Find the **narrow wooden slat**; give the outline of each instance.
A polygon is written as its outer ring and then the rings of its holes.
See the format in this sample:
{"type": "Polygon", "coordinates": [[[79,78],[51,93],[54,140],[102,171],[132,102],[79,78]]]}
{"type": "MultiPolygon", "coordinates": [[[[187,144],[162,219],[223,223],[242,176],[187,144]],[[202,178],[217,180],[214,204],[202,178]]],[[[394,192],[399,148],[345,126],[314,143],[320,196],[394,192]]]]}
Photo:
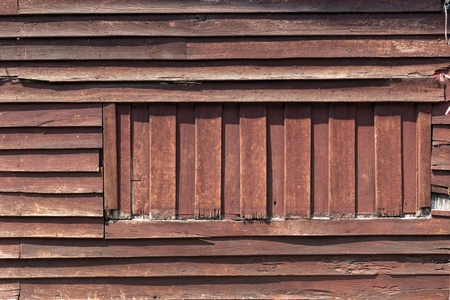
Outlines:
{"type": "Polygon", "coordinates": [[[235,103],[223,103],[223,126],[222,124],[223,133],[222,144],[223,142],[222,165],[223,170],[222,177],[222,214],[227,219],[236,219],[240,218],[240,201],[241,197],[240,192],[240,130],[240,121],[239,104],[235,103]]]}
{"type": "Polygon", "coordinates": [[[282,103],[267,104],[267,171],[268,183],[267,187],[268,207],[268,215],[272,218],[284,218],[284,169],[285,155],[284,150],[285,146],[284,135],[284,104],[282,103]]]}
{"type": "Polygon", "coordinates": [[[431,184],[442,187],[449,188],[450,186],[450,172],[437,170],[432,170],[431,175],[431,184]]]}
{"type": "Polygon", "coordinates": [[[435,263],[439,261],[445,262],[448,257],[444,255],[402,257],[396,256],[342,256],[332,259],[322,256],[264,256],[256,258],[252,257],[221,257],[218,263],[217,257],[185,258],[160,258],[118,259],[85,259],[81,261],[75,259],[67,260],[4,260],[0,261],[1,273],[0,278],[8,279],[31,278],[91,278],[100,277],[104,278],[121,277],[167,277],[236,276],[325,276],[341,275],[350,276],[389,274],[390,275],[447,275],[450,271],[450,267],[444,263],[435,263]]]}
{"type": "Polygon", "coordinates": [[[0,127],[74,127],[97,126],[102,126],[102,109],[100,104],[28,104],[25,106],[21,104],[0,104],[0,127]]]}
{"type": "Polygon", "coordinates": [[[312,186],[311,184],[313,200],[313,208],[312,210],[315,217],[319,217],[328,216],[329,208],[328,202],[329,200],[328,186],[329,178],[329,142],[329,128],[328,124],[329,120],[328,115],[328,104],[317,104],[312,106],[312,114],[311,118],[312,124],[312,166],[311,170],[312,174],[312,186]]]}
{"type": "Polygon", "coordinates": [[[177,181],[177,215],[182,218],[194,218],[195,202],[195,105],[191,103],[181,103],[177,105],[177,153],[177,181]]]}
{"type": "Polygon", "coordinates": [[[356,159],[356,205],[357,212],[359,215],[375,213],[375,153],[374,114],[374,109],[373,104],[357,104],[356,109],[356,159]]]}
{"type": "Polygon", "coordinates": [[[103,218],[15,218],[4,217],[0,219],[0,225],[2,229],[0,233],[0,238],[21,238],[25,237],[56,238],[102,238],[104,235],[104,223],[103,218]]]}
{"type": "Polygon", "coordinates": [[[438,186],[436,185],[432,185],[431,189],[432,193],[437,193],[441,194],[450,195],[450,191],[449,188],[445,187],[438,186]]]}
{"type": "Polygon", "coordinates": [[[376,183],[376,203],[377,213],[382,216],[399,216],[402,212],[402,200],[403,196],[402,189],[402,157],[401,106],[397,104],[375,104],[375,157],[376,165],[375,169],[376,183]]]}
{"type": "Polygon", "coordinates": [[[103,60],[152,59],[164,60],[177,59],[186,60],[186,46],[183,38],[126,38],[118,39],[112,38],[108,40],[79,38],[80,39],[69,39],[49,40],[45,43],[38,39],[22,39],[18,40],[4,39],[0,45],[0,56],[2,60],[25,60],[29,61],[42,60],[103,60]]]}
{"type": "Polygon", "coordinates": [[[402,112],[402,152],[403,196],[403,213],[417,213],[417,154],[416,129],[416,105],[413,103],[403,103],[401,108],[402,112]]]}
{"type": "Polygon", "coordinates": [[[118,147],[117,138],[117,131],[116,104],[112,103],[113,104],[103,104],[103,153],[104,175],[104,206],[105,210],[115,210],[119,209],[119,205],[118,190],[119,186],[118,177],[118,170],[117,151],[118,147]]]}
{"type": "Polygon", "coordinates": [[[100,158],[98,149],[87,149],[83,150],[6,150],[0,151],[0,172],[99,172],[99,168],[100,158]]]}
{"type": "Polygon", "coordinates": [[[0,38],[89,37],[146,36],[171,36],[175,37],[182,36],[263,36],[318,36],[327,35],[334,36],[373,35],[441,35],[444,21],[440,14],[430,13],[419,13],[417,14],[355,14],[345,15],[329,14],[299,15],[289,14],[261,15],[257,14],[235,15],[224,14],[192,15],[126,15],[116,16],[112,15],[84,16],[34,16],[31,23],[28,18],[0,18],[0,26],[3,30],[0,34],[0,38]],[[374,32],[373,28],[378,28],[374,32]]]}
{"type": "Polygon", "coordinates": [[[356,183],[356,166],[355,162],[356,158],[355,147],[356,140],[355,133],[356,106],[353,104],[330,104],[329,109],[329,180],[328,189],[329,187],[329,209],[330,215],[341,217],[352,217],[355,213],[356,203],[355,199],[356,183]]]}
{"type": "Polygon", "coordinates": [[[150,107],[150,217],[153,219],[174,219],[176,216],[176,104],[151,104],[150,107]]]}
{"type": "Polygon", "coordinates": [[[0,15],[17,15],[18,13],[18,1],[14,0],[2,0],[0,4],[0,15]]]}
{"type": "Polygon", "coordinates": [[[117,119],[118,159],[118,163],[119,197],[119,206],[121,215],[130,218],[132,213],[131,208],[132,201],[131,198],[131,130],[131,104],[117,104],[117,119]]]}
{"type": "Polygon", "coordinates": [[[156,14],[165,13],[230,13],[234,12],[241,13],[255,13],[262,12],[266,13],[283,12],[322,12],[346,12],[415,12],[430,11],[441,12],[440,4],[430,0],[422,1],[415,0],[411,1],[403,0],[394,2],[385,0],[374,3],[363,3],[358,0],[354,0],[342,2],[332,1],[322,1],[312,3],[304,0],[300,1],[268,1],[250,2],[242,0],[237,0],[218,3],[214,2],[208,2],[197,0],[183,0],[171,1],[170,5],[156,0],[149,0],[141,1],[132,5],[128,2],[123,0],[117,0],[100,3],[94,0],[84,1],[81,4],[74,0],[66,0],[62,1],[50,0],[20,0],[20,14],[90,14],[94,13],[101,14],[110,13],[114,14],[121,13],[129,14],[136,13],[152,13],[156,14]]]}
{"type": "Polygon", "coordinates": [[[437,102],[444,101],[444,96],[441,89],[437,87],[434,79],[393,79],[391,80],[365,80],[363,85],[361,81],[335,80],[303,81],[238,82],[209,82],[193,84],[168,84],[131,82],[118,84],[110,83],[61,83],[29,82],[25,85],[21,83],[4,82],[0,87],[3,102],[25,103],[36,102],[166,102],[324,102],[409,102],[412,98],[416,102],[437,102]]]}
{"type": "Polygon", "coordinates": [[[65,217],[103,217],[103,196],[98,194],[74,195],[67,194],[65,195],[50,195],[34,194],[12,193],[0,193],[0,216],[40,216],[65,217]]]}
{"type": "Polygon", "coordinates": [[[434,146],[432,147],[431,158],[431,166],[433,170],[443,170],[450,171],[450,145],[440,145],[438,146],[434,146]]]}
{"type": "MultiPolygon", "coordinates": [[[[445,40],[438,41],[435,37],[431,37],[395,38],[377,38],[365,39],[343,38],[306,38],[302,37],[264,38],[186,38],[187,58],[199,60],[220,59],[261,59],[304,58],[341,58],[374,57],[378,58],[409,57],[447,57],[445,40]]],[[[20,47],[5,46],[0,47],[0,54],[10,50],[21,51],[20,47]]],[[[5,60],[12,59],[7,56],[5,60]]],[[[34,53],[34,48],[29,49],[34,53]]]]}
{"type": "MultiPolygon", "coordinates": [[[[0,242],[0,259],[18,259],[20,256],[20,241],[17,239],[1,239],[0,242]]],[[[1,292],[1,288],[0,286],[0,290],[1,292]]]]}
{"type": "MultiPolygon", "coordinates": [[[[450,127],[445,125],[434,125],[432,129],[432,137],[434,143],[434,141],[438,141],[447,142],[444,144],[449,144],[450,142],[450,127]]],[[[423,115],[423,122],[428,122],[428,118],[424,112],[423,115]]],[[[419,118],[419,114],[422,112],[418,112],[418,116],[419,118]]],[[[418,109],[419,111],[419,106],[418,109]]],[[[419,122],[418,125],[419,127],[419,122]]]]}
{"type": "Polygon", "coordinates": [[[432,209],[431,211],[431,215],[433,216],[446,217],[450,217],[450,210],[444,210],[436,209],[432,209]]]}
{"type": "Polygon", "coordinates": [[[43,193],[53,193],[58,194],[71,193],[75,194],[90,193],[103,193],[103,177],[101,172],[95,173],[8,173],[2,172],[0,175],[0,192],[6,192],[43,193]]]}
{"type": "MultiPolygon", "coordinates": [[[[417,194],[418,208],[427,208],[431,207],[431,175],[430,171],[431,167],[431,147],[430,145],[432,140],[431,123],[432,123],[431,116],[431,104],[418,104],[417,107],[417,138],[416,136],[418,153],[417,160],[418,169],[417,178],[417,194]]],[[[432,139],[435,139],[434,135],[432,139]]]]}
{"type": "Polygon", "coordinates": [[[91,128],[0,128],[0,150],[37,149],[73,149],[96,148],[102,148],[102,132],[101,128],[93,127],[91,128]]]}
{"type": "Polygon", "coordinates": [[[149,202],[150,196],[149,192],[150,182],[150,143],[149,112],[149,108],[148,104],[133,104],[131,108],[132,144],[132,173],[131,177],[132,183],[132,213],[136,215],[149,214],[149,202]]]}
{"type": "Polygon", "coordinates": [[[20,296],[20,283],[18,282],[4,281],[0,281],[0,295],[2,300],[18,300],[20,296]]]}
{"type": "Polygon", "coordinates": [[[267,124],[267,117],[266,104],[261,104],[241,104],[240,107],[240,214],[242,219],[263,219],[267,218],[267,124]]]}
{"type": "Polygon", "coordinates": [[[222,145],[222,104],[198,104],[196,107],[196,117],[195,124],[196,128],[195,141],[195,217],[200,219],[205,218],[217,218],[221,216],[221,161],[222,153],[221,149],[222,145]]]}

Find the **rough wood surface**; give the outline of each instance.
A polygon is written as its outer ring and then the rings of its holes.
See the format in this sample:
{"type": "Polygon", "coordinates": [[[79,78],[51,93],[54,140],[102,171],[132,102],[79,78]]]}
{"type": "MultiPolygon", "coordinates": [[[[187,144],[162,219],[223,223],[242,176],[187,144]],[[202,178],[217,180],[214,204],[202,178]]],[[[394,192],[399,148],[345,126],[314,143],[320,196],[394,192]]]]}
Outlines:
{"type": "Polygon", "coordinates": [[[431,212],[432,216],[445,217],[450,217],[450,211],[448,210],[432,209],[431,212]]]}
{"type": "Polygon", "coordinates": [[[430,182],[432,182],[430,168],[431,170],[431,147],[430,145],[432,141],[432,129],[431,104],[419,104],[417,107],[417,144],[418,154],[417,161],[418,165],[417,197],[419,208],[431,208],[431,187],[430,182]]]}
{"type": "Polygon", "coordinates": [[[437,170],[433,170],[431,173],[431,182],[434,186],[435,185],[443,187],[448,188],[450,187],[450,172],[443,171],[437,170]]]}
{"type": "Polygon", "coordinates": [[[448,103],[437,103],[432,105],[432,123],[433,125],[444,124],[450,124],[450,116],[446,115],[445,114],[449,106],[448,103]]]}
{"type": "Polygon", "coordinates": [[[131,157],[131,104],[117,104],[117,121],[118,159],[119,199],[120,213],[128,218],[132,217],[131,216],[131,164],[132,166],[131,157]]]}
{"type": "Polygon", "coordinates": [[[19,282],[7,281],[0,281],[0,299],[3,300],[18,300],[20,296],[20,284],[19,282]]]}
{"type": "Polygon", "coordinates": [[[416,137],[417,133],[416,132],[416,105],[413,103],[403,103],[401,108],[402,130],[402,170],[403,192],[403,212],[415,214],[418,210],[417,201],[417,161],[418,153],[416,137]]]}
{"type": "Polygon", "coordinates": [[[118,167],[117,152],[118,148],[117,137],[117,122],[116,103],[110,104],[103,104],[103,164],[104,170],[103,177],[104,191],[104,206],[105,210],[115,210],[119,209],[118,187],[118,167]]]}
{"type": "Polygon", "coordinates": [[[170,5],[161,1],[153,0],[146,0],[131,4],[127,1],[123,0],[110,0],[99,3],[95,0],[83,1],[81,4],[75,0],[66,0],[62,1],[52,0],[19,0],[19,14],[87,14],[120,13],[124,14],[141,13],[209,13],[223,12],[252,13],[262,12],[266,13],[285,12],[334,12],[417,12],[428,11],[441,12],[440,4],[430,0],[420,1],[416,0],[412,1],[405,0],[391,1],[384,0],[373,3],[360,2],[360,0],[340,1],[316,1],[313,3],[304,0],[300,1],[279,1],[267,0],[252,2],[241,0],[227,0],[219,3],[214,1],[188,0],[181,0],[171,1],[170,5]]]}
{"type": "MultiPolygon", "coordinates": [[[[20,256],[20,240],[16,239],[0,239],[0,259],[18,259],[20,256]]],[[[0,290],[1,292],[1,288],[0,286],[0,290]]]]}
{"type": "Polygon", "coordinates": [[[99,149],[87,149],[83,150],[6,150],[0,151],[0,172],[99,172],[100,157],[99,156],[99,149]]]}
{"type": "Polygon", "coordinates": [[[255,236],[275,236],[279,235],[294,236],[315,236],[378,235],[448,235],[450,231],[450,220],[424,219],[343,219],[321,220],[298,220],[276,221],[211,221],[195,222],[189,221],[153,222],[133,222],[119,221],[115,223],[108,223],[105,229],[106,239],[116,239],[120,238],[129,239],[156,238],[206,237],[255,236]]]}
{"type": "Polygon", "coordinates": [[[450,145],[440,145],[438,146],[434,146],[432,147],[431,158],[431,166],[433,170],[443,170],[450,171],[450,145]]]}
{"type": "Polygon", "coordinates": [[[49,195],[35,194],[13,193],[0,193],[0,216],[32,216],[73,217],[103,217],[103,196],[98,194],[76,195],[72,195],[68,194],[64,195],[49,195]]]}
{"type": "Polygon", "coordinates": [[[16,0],[4,0],[0,2],[0,15],[17,15],[18,13],[18,1],[16,0]]]}
{"type": "Polygon", "coordinates": [[[25,237],[58,238],[102,238],[104,235],[104,223],[103,218],[24,218],[2,217],[0,220],[0,226],[2,229],[0,233],[0,238],[21,238],[25,237]]]}

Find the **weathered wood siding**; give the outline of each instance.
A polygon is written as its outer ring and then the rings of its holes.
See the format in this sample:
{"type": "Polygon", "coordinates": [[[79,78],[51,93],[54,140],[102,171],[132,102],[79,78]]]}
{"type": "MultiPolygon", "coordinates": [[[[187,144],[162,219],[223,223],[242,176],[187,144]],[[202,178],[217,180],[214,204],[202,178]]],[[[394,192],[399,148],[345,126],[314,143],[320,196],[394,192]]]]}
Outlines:
{"type": "Polygon", "coordinates": [[[430,207],[431,192],[448,193],[448,117],[444,115],[449,94],[436,84],[432,76],[449,70],[450,50],[444,39],[444,19],[440,0],[359,1],[250,0],[143,0],[137,1],[5,0],[0,5],[0,299],[275,299],[449,299],[450,218],[445,213],[424,217],[430,207]]]}

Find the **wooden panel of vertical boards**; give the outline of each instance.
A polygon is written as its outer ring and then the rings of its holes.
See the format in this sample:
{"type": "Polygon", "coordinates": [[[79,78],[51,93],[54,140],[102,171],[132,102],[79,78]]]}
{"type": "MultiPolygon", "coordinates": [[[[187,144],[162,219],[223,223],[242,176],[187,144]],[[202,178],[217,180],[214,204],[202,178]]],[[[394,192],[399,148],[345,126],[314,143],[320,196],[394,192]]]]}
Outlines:
{"type": "MultiPolygon", "coordinates": [[[[133,139],[132,147],[118,160],[126,164],[117,166],[121,171],[119,180],[120,186],[133,186],[133,215],[149,216],[152,209],[168,209],[169,215],[151,216],[152,219],[192,218],[205,219],[225,218],[230,219],[303,218],[326,216],[351,217],[361,215],[399,216],[405,213],[412,214],[430,206],[430,180],[431,159],[430,155],[431,133],[431,106],[427,104],[310,104],[306,103],[264,104],[203,104],[199,103],[155,104],[119,104],[132,120],[118,127],[117,134],[125,133],[124,142],[133,139]],[[153,131],[162,133],[152,135],[165,138],[157,140],[151,138],[153,131]],[[166,166],[164,172],[158,172],[158,163],[166,166]],[[131,178],[129,171],[131,158],[134,165],[131,178]],[[167,195],[156,196],[159,190],[167,195]],[[152,108],[155,115],[152,123],[152,108]]],[[[126,213],[130,211],[130,187],[124,189],[126,213]]],[[[128,145],[119,145],[118,149],[127,149],[128,145]]]]}

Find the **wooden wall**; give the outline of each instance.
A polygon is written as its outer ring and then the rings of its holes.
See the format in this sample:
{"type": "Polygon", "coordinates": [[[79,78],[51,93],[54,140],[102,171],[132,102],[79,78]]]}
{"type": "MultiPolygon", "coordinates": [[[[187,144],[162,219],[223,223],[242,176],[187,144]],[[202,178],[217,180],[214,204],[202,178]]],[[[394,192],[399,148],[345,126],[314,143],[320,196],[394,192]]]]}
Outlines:
{"type": "Polygon", "coordinates": [[[448,192],[447,119],[444,114],[449,93],[437,85],[432,75],[449,72],[450,51],[444,40],[444,18],[440,0],[359,1],[249,0],[98,1],[52,0],[3,0],[0,9],[0,299],[252,299],[449,299],[450,220],[444,212],[422,216],[430,207],[430,192],[448,192]]]}

